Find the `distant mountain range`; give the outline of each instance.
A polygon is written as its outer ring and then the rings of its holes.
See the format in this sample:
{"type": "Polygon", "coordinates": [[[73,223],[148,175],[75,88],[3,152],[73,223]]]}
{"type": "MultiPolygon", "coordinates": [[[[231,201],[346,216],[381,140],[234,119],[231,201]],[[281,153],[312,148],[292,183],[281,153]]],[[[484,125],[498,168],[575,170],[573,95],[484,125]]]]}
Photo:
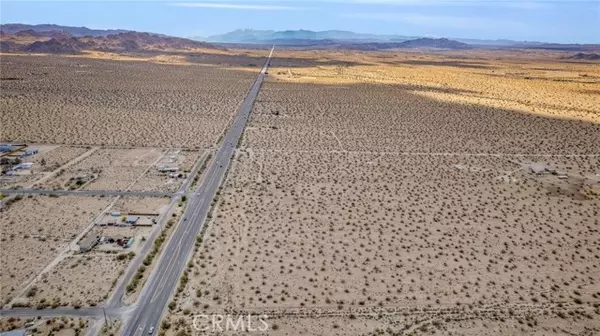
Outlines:
{"type": "Polygon", "coordinates": [[[14,34],[21,31],[30,30],[35,32],[39,32],[62,31],[74,37],[93,36],[93,37],[100,36],[104,36],[122,33],[131,32],[127,30],[115,29],[109,29],[105,30],[99,29],[92,29],[85,27],[80,27],[64,26],[52,24],[43,24],[33,25],[16,23],[0,24],[0,31],[1,31],[7,34],[14,34]]]}
{"type": "Polygon", "coordinates": [[[392,41],[402,41],[417,38],[415,37],[392,35],[362,34],[349,31],[333,30],[324,31],[294,30],[279,31],[267,30],[240,29],[224,34],[211,36],[207,38],[197,37],[191,37],[191,39],[204,40],[208,42],[233,43],[261,43],[273,41],[301,40],[330,40],[359,42],[392,41]]]}
{"type": "MultiPolygon", "coordinates": [[[[117,29],[104,30],[48,24],[32,25],[14,23],[0,25],[0,52],[69,53],[79,53],[84,50],[124,51],[128,52],[148,50],[187,50],[200,49],[249,48],[251,43],[260,48],[271,44],[295,48],[354,50],[377,50],[417,48],[426,48],[457,50],[480,48],[504,48],[537,49],[577,52],[600,53],[600,45],[588,44],[565,44],[500,40],[455,39],[389,35],[363,34],[346,31],[335,30],[321,31],[299,30],[274,31],[270,30],[236,30],[226,34],[213,36],[206,38],[195,38],[189,39],[169,36],[160,34],[146,33],[117,29]],[[209,41],[223,45],[220,47],[201,41],[209,41]]],[[[572,59],[596,60],[593,55],[579,54],[572,59]]]]}
{"type": "Polygon", "coordinates": [[[429,38],[416,38],[418,39],[408,40],[401,42],[367,42],[361,43],[341,42],[334,42],[330,40],[324,40],[327,41],[325,45],[319,44],[312,45],[313,47],[318,46],[327,49],[360,50],[365,51],[370,51],[394,49],[421,48],[449,49],[452,50],[461,50],[472,49],[473,46],[464,43],[443,38],[439,39],[429,38]]]}
{"type": "MultiPolygon", "coordinates": [[[[294,41],[304,41],[300,44],[305,44],[307,40],[319,41],[317,40],[359,43],[401,42],[423,38],[422,36],[386,35],[356,33],[351,31],[331,30],[324,31],[294,30],[279,31],[267,30],[240,29],[220,35],[216,35],[205,38],[199,37],[191,37],[191,39],[200,40],[210,42],[227,43],[286,44],[292,45],[294,41]]],[[[466,44],[488,46],[541,45],[541,42],[514,41],[505,39],[495,40],[465,39],[459,38],[453,38],[452,40],[466,44]]]]}
{"type": "Polygon", "coordinates": [[[71,27],[51,25],[38,25],[33,28],[29,25],[12,24],[0,26],[0,35],[2,39],[0,43],[0,52],[19,52],[65,54],[76,54],[86,50],[110,51],[119,52],[131,52],[153,50],[183,50],[206,49],[217,49],[218,47],[208,43],[182,38],[156,34],[119,30],[93,30],[83,27],[71,27]],[[95,35],[72,35],[73,31],[77,34],[93,31],[95,35]],[[46,28],[55,28],[60,26],[61,30],[42,30],[46,28]],[[16,27],[22,27],[28,29],[15,31],[16,27]]]}

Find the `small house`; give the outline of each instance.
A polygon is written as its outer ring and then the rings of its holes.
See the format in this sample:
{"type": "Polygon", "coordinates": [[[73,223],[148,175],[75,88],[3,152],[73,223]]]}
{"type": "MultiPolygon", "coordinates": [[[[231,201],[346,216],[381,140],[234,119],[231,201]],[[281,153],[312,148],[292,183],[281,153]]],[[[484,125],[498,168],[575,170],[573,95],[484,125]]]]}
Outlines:
{"type": "Polygon", "coordinates": [[[138,221],[139,217],[135,216],[126,216],[125,221],[125,223],[133,225],[138,221]]]}

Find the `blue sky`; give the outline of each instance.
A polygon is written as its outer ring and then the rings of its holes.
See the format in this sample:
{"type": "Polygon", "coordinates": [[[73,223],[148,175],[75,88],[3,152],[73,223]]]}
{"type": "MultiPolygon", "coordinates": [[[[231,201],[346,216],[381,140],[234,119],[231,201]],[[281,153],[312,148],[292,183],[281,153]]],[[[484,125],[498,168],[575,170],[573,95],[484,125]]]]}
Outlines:
{"type": "Polygon", "coordinates": [[[222,33],[240,28],[283,30],[294,29],[327,30],[331,29],[348,30],[364,33],[393,34],[416,36],[450,37],[490,39],[503,38],[517,40],[559,42],[600,43],[600,0],[416,0],[324,0],[320,1],[282,0],[207,0],[199,1],[183,0],[161,1],[20,1],[1,0],[0,5],[0,22],[5,23],[54,23],[64,25],[86,26],[92,28],[117,28],[160,33],[178,36],[205,36],[222,33]]]}

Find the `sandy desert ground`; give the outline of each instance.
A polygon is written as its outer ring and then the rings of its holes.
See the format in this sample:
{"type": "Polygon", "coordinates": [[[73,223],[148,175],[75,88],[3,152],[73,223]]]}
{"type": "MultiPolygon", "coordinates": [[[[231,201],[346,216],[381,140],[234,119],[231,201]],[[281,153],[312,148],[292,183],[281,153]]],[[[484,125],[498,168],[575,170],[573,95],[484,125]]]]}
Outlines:
{"type": "Polygon", "coordinates": [[[30,187],[40,181],[40,184],[51,178],[52,172],[67,164],[76,160],[90,149],[85,147],[75,147],[40,144],[35,144],[28,147],[39,151],[39,153],[32,156],[27,156],[21,159],[24,162],[29,162],[34,164],[30,169],[20,171],[19,174],[11,177],[3,176],[0,180],[0,184],[3,188],[26,187],[30,187]]]}
{"type": "Polygon", "coordinates": [[[109,203],[108,199],[96,197],[70,196],[53,197],[47,196],[36,196],[34,197],[25,197],[11,204],[0,212],[0,221],[2,273],[1,283],[2,300],[3,304],[12,297],[23,286],[34,277],[68,245],[109,203]]]}
{"type": "MultiPolygon", "coordinates": [[[[31,157],[27,157],[22,161],[27,162],[31,162],[35,163],[34,167],[40,166],[43,172],[50,172],[60,167],[83,154],[91,148],[87,147],[57,146],[50,146],[51,150],[45,152],[41,152],[31,157]]],[[[42,145],[30,145],[30,147],[38,149],[46,146],[42,145]]]]}
{"type": "Polygon", "coordinates": [[[205,155],[205,151],[200,152],[196,151],[182,150],[171,149],[156,163],[154,167],[148,170],[131,188],[132,191],[146,191],[169,192],[176,192],[181,186],[188,174],[192,169],[194,165],[199,158],[199,155],[205,155]],[[176,167],[180,169],[174,173],[177,177],[171,177],[169,173],[161,172],[157,171],[159,167],[176,167]],[[178,174],[182,174],[181,178],[178,174]]]}
{"type": "Polygon", "coordinates": [[[125,250],[119,254],[96,253],[72,255],[64,259],[47,273],[43,275],[41,280],[37,282],[28,289],[23,297],[18,300],[22,303],[29,303],[31,307],[60,306],[69,306],[73,307],[94,306],[105,301],[108,295],[130,260],[129,251],[125,250]]]}
{"type": "Polygon", "coordinates": [[[113,206],[110,211],[116,211],[124,213],[163,213],[170,202],[170,198],[166,197],[161,198],[157,197],[121,197],[113,206]]]}
{"type": "Polygon", "coordinates": [[[124,190],[138,182],[138,178],[141,178],[146,171],[152,168],[155,162],[166,152],[162,149],[148,148],[120,149],[107,148],[100,148],[87,157],[66,169],[55,177],[50,179],[40,186],[51,189],[73,189],[96,190],[124,190]],[[78,177],[91,176],[93,175],[96,177],[82,185],[78,185],[74,183],[78,177]]]}
{"type": "MultiPolygon", "coordinates": [[[[120,275],[124,272],[130,261],[146,241],[145,237],[149,236],[154,227],[110,227],[96,226],[88,232],[86,236],[102,236],[115,238],[130,237],[135,237],[135,242],[132,247],[125,249],[114,244],[101,244],[89,253],[70,255],[63,259],[37,281],[16,300],[20,304],[34,307],[53,306],[95,306],[105,301],[120,275]]],[[[124,213],[134,212],[143,213],[163,213],[169,202],[169,198],[137,197],[123,197],[118,199],[108,212],[117,211],[124,213]]]]}
{"type": "MultiPolygon", "coordinates": [[[[488,303],[562,302],[575,300],[596,301],[600,290],[596,260],[600,257],[599,235],[597,231],[600,196],[586,194],[585,188],[600,187],[600,180],[583,182],[575,177],[564,183],[555,176],[537,176],[511,158],[415,155],[270,153],[261,155],[244,152],[225,190],[203,253],[197,256],[190,296],[200,287],[212,294],[193,299],[203,304],[242,307],[259,307],[338,306],[394,306],[438,304],[445,305],[488,303]]],[[[600,167],[598,158],[579,158],[571,160],[571,165],[600,167]]],[[[554,166],[554,158],[540,158],[539,162],[554,166]]]]}
{"type": "Polygon", "coordinates": [[[598,89],[600,74],[597,61],[575,61],[567,59],[568,53],[527,50],[501,51],[473,51],[420,52],[295,52],[278,51],[269,72],[280,82],[328,84],[340,86],[364,83],[393,85],[419,95],[433,98],[442,102],[454,102],[466,105],[476,104],[479,112],[483,106],[599,122],[598,107],[600,100],[598,89]]]}
{"type": "Polygon", "coordinates": [[[63,144],[166,147],[209,147],[214,145],[253,81],[259,69],[256,65],[249,67],[255,60],[248,58],[246,64],[241,57],[233,57],[238,63],[231,66],[215,64],[198,64],[186,65],[158,64],[142,61],[122,61],[76,57],[46,56],[25,56],[3,55],[0,64],[3,78],[12,78],[12,80],[2,80],[2,90],[0,94],[0,122],[3,126],[2,140],[63,144]]]}
{"type": "MultiPolygon", "coordinates": [[[[386,152],[436,152],[543,154],[581,154],[597,152],[600,139],[600,97],[596,92],[598,79],[591,83],[600,74],[594,64],[575,64],[572,73],[588,73],[587,82],[543,79],[526,79],[515,76],[490,77],[491,70],[475,70],[458,66],[443,66],[431,61],[422,65],[367,65],[341,67],[338,72],[334,66],[303,68],[279,66],[273,61],[272,82],[262,87],[245,135],[245,146],[255,148],[289,150],[361,151],[386,152]],[[561,115],[562,119],[541,117],[552,113],[561,115]],[[587,120],[593,123],[573,119],[587,120]]],[[[517,65],[498,63],[516,71],[517,65]]]]}
{"type": "Polygon", "coordinates": [[[28,323],[32,323],[33,325],[27,329],[28,335],[37,336],[82,336],[88,325],[88,321],[81,318],[76,318],[63,317],[59,318],[32,318],[28,319],[18,318],[0,318],[0,331],[6,331],[24,327],[28,323]]]}
{"type": "Polygon", "coordinates": [[[263,85],[242,143],[199,251],[194,255],[185,292],[177,296],[167,319],[169,335],[188,332],[192,314],[227,311],[265,313],[273,317],[270,335],[367,335],[400,334],[532,335],[563,334],[569,330],[584,335],[600,334],[600,244],[599,222],[600,194],[600,126],[596,77],[600,74],[592,64],[528,59],[521,57],[449,60],[442,57],[398,55],[375,62],[371,55],[365,59],[346,58],[346,64],[310,66],[285,57],[273,61],[269,80],[263,85]],[[549,169],[539,175],[533,172],[540,167],[549,169]]]}

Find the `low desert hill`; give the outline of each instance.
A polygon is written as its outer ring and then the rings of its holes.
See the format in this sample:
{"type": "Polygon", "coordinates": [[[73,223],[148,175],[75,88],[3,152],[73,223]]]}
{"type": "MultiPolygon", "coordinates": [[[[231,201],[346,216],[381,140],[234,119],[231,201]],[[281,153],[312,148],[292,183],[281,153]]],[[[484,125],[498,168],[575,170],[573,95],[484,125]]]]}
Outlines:
{"type": "Polygon", "coordinates": [[[215,46],[205,42],[196,41],[188,39],[140,32],[125,32],[104,37],[86,38],[96,44],[100,48],[132,50],[141,49],[155,49],[164,50],[168,49],[185,50],[204,48],[215,49],[215,46]]]}
{"type": "Polygon", "coordinates": [[[600,54],[592,53],[578,53],[573,55],[565,57],[564,56],[565,59],[582,60],[600,60],[600,54]]]}
{"type": "Polygon", "coordinates": [[[419,39],[410,40],[399,43],[399,48],[419,48],[423,47],[430,48],[456,49],[468,49],[472,47],[468,44],[445,38],[438,38],[440,39],[432,38],[417,38],[419,39]]]}
{"type": "Polygon", "coordinates": [[[43,31],[38,32],[34,30],[30,29],[26,30],[19,31],[14,34],[15,36],[24,37],[41,38],[39,37],[58,38],[69,38],[73,36],[67,32],[61,30],[43,31]]]}
{"type": "Polygon", "coordinates": [[[88,43],[85,43],[74,37],[69,38],[52,38],[46,41],[36,41],[22,49],[23,51],[33,53],[42,53],[65,54],[75,54],[87,49],[92,46],[88,43]]]}
{"type": "Polygon", "coordinates": [[[371,50],[399,49],[408,48],[431,48],[442,49],[459,50],[470,49],[473,47],[464,43],[444,38],[437,39],[433,38],[418,38],[420,39],[409,40],[401,42],[392,42],[370,43],[342,44],[339,48],[342,49],[371,50]]]}

